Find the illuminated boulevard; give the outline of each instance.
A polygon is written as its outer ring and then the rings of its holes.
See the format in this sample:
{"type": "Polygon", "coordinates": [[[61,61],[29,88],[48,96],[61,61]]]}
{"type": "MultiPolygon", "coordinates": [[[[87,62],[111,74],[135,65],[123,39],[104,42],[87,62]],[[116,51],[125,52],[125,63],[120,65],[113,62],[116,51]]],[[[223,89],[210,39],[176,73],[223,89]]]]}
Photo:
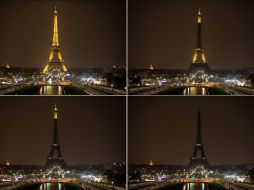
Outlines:
{"type": "Polygon", "coordinates": [[[124,95],[125,91],[123,90],[115,89],[111,87],[102,86],[88,85],[72,84],[74,85],[38,85],[30,84],[32,85],[22,84],[18,84],[16,85],[4,85],[0,87],[0,94],[5,95],[109,95],[113,94],[120,95],[124,95]]]}
{"type": "Polygon", "coordinates": [[[208,190],[206,189],[215,190],[227,190],[231,189],[240,190],[252,190],[254,189],[254,185],[251,185],[247,183],[243,183],[224,181],[225,180],[209,181],[206,180],[202,181],[183,181],[185,180],[177,182],[173,181],[159,182],[149,182],[132,185],[130,185],[129,189],[149,189],[168,190],[208,190]]]}
{"type": "Polygon", "coordinates": [[[224,83],[217,83],[195,84],[189,84],[185,83],[169,84],[166,83],[162,84],[146,85],[130,88],[129,90],[129,94],[132,95],[254,95],[254,89],[247,86],[241,86],[224,83]]]}
{"type": "MultiPolygon", "coordinates": [[[[17,190],[21,189],[32,190],[79,190],[85,189],[90,190],[115,189],[113,185],[102,184],[94,182],[88,182],[80,180],[75,179],[69,180],[53,180],[45,181],[45,179],[38,179],[35,181],[27,181],[19,182],[14,184],[9,182],[1,184],[0,189],[6,189],[4,190],[10,189],[17,190]]],[[[117,188],[120,189],[125,189],[123,188],[117,188]]]]}

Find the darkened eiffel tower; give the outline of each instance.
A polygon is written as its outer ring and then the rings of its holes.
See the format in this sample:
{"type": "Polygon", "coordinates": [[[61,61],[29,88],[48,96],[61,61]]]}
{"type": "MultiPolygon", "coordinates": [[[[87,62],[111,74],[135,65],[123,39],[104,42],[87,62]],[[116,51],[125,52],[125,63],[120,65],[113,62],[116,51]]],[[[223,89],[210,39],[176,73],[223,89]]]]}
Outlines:
{"type": "Polygon", "coordinates": [[[58,27],[58,14],[55,6],[54,15],[54,21],[53,38],[52,42],[50,55],[47,63],[43,70],[44,78],[45,81],[49,81],[53,83],[58,83],[56,82],[64,81],[64,77],[66,72],[67,72],[67,68],[64,63],[60,50],[59,42],[58,27]]]}
{"type": "Polygon", "coordinates": [[[202,69],[203,70],[207,72],[209,71],[209,69],[205,54],[204,47],[203,49],[202,36],[202,16],[200,8],[199,8],[197,16],[197,34],[196,43],[196,47],[194,51],[194,55],[190,66],[189,68],[189,72],[193,72],[193,71],[202,69]]]}
{"type": "Polygon", "coordinates": [[[54,126],[53,135],[53,139],[50,152],[45,165],[46,168],[50,168],[54,166],[60,166],[64,168],[65,166],[66,168],[66,164],[61,153],[61,151],[58,136],[58,110],[56,106],[57,105],[55,105],[53,117],[54,117],[54,126]]]}
{"type": "Polygon", "coordinates": [[[198,110],[197,125],[196,143],[195,145],[193,154],[189,163],[189,168],[192,168],[198,166],[203,166],[207,168],[209,168],[209,164],[207,159],[205,155],[204,149],[202,141],[201,124],[201,114],[200,109],[198,110]]]}

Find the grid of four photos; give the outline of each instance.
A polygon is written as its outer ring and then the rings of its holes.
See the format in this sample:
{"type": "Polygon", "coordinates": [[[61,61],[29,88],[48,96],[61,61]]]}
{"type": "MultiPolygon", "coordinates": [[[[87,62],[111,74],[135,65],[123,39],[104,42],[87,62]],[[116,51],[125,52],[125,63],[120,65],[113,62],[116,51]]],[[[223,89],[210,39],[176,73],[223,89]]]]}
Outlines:
{"type": "Polygon", "coordinates": [[[2,0],[0,4],[0,111],[1,118],[0,135],[0,190],[110,190],[114,189],[155,190],[254,190],[253,108],[254,102],[254,45],[254,3],[250,0],[68,0],[64,1],[42,0],[2,0]]]}

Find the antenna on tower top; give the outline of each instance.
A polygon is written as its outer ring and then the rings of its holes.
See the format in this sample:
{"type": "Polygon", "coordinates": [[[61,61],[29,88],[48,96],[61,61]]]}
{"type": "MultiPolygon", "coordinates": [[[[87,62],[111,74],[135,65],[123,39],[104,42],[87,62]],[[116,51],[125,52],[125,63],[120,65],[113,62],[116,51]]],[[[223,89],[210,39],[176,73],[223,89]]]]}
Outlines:
{"type": "Polygon", "coordinates": [[[59,110],[57,108],[57,104],[55,102],[54,106],[54,110],[59,110]]]}
{"type": "Polygon", "coordinates": [[[198,14],[201,15],[201,1],[199,0],[197,1],[198,9],[198,14]]]}
{"type": "Polygon", "coordinates": [[[54,9],[54,13],[57,14],[57,9],[55,5],[54,9]]]}
{"type": "Polygon", "coordinates": [[[199,6],[198,10],[198,14],[201,15],[201,8],[199,6]]]}

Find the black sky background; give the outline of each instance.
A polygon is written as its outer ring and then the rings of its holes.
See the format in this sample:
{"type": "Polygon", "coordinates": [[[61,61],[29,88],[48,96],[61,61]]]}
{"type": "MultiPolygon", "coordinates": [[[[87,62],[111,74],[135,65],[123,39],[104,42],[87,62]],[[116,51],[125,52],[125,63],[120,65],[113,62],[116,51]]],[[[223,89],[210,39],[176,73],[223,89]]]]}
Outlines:
{"type": "Polygon", "coordinates": [[[129,0],[129,68],[147,68],[151,63],[155,68],[188,69],[192,59],[196,41],[196,32],[197,24],[196,18],[199,4],[203,15],[203,24],[202,28],[203,36],[203,42],[207,57],[208,63],[211,69],[235,68],[246,68],[253,67],[254,51],[254,26],[253,22],[254,14],[254,1],[250,0],[200,0],[200,3],[196,0],[129,0]]]}
{"type": "Polygon", "coordinates": [[[1,107],[0,112],[1,117],[0,130],[0,163],[5,163],[6,160],[10,160],[11,164],[35,164],[40,165],[44,164],[49,153],[52,141],[53,125],[53,111],[54,103],[58,103],[59,115],[58,123],[59,127],[59,139],[62,153],[64,158],[68,165],[85,164],[107,164],[115,162],[125,162],[125,97],[33,97],[0,97],[0,103],[1,107]]]}
{"type": "Polygon", "coordinates": [[[9,1],[5,0],[0,2],[0,56],[0,65],[4,65],[7,61],[12,67],[34,67],[43,68],[49,56],[53,32],[53,14],[55,4],[58,10],[58,21],[60,46],[62,51],[63,58],[68,68],[78,68],[97,67],[117,65],[125,65],[125,0],[94,0],[44,1],[40,0],[36,1],[9,1]]]}
{"type": "Polygon", "coordinates": [[[230,164],[245,164],[254,163],[254,142],[253,138],[254,130],[254,126],[253,111],[254,101],[253,97],[129,97],[129,163],[141,164],[148,163],[151,159],[157,164],[174,164],[187,165],[193,153],[196,137],[197,115],[198,106],[200,106],[202,113],[202,127],[203,141],[206,155],[211,165],[230,164]]]}

